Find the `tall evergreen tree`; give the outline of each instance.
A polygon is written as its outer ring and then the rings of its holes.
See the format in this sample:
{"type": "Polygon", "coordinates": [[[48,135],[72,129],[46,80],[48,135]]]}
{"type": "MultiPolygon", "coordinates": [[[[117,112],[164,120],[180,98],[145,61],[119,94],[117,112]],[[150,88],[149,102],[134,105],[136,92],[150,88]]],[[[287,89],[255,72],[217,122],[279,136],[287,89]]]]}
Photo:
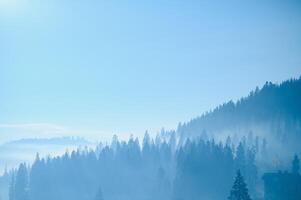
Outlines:
{"type": "Polygon", "coordinates": [[[235,162],[237,171],[238,170],[240,170],[240,171],[244,176],[246,173],[245,174],[246,170],[246,159],[245,146],[243,142],[240,142],[237,148],[236,153],[235,162]]]}
{"type": "Polygon", "coordinates": [[[15,200],[15,175],[13,172],[11,179],[11,181],[9,187],[9,200],[15,200]]]}
{"type": "Polygon", "coordinates": [[[295,155],[292,163],[292,173],[297,174],[299,174],[300,170],[300,163],[299,159],[297,155],[295,155]]]}
{"type": "Polygon", "coordinates": [[[27,168],[25,164],[20,164],[16,177],[15,184],[15,192],[14,197],[15,195],[15,200],[28,200],[28,173],[27,168]]]}
{"type": "Polygon", "coordinates": [[[239,170],[237,173],[237,175],[234,184],[230,193],[230,197],[229,195],[228,200],[251,200],[250,195],[249,197],[247,186],[239,170]]]}

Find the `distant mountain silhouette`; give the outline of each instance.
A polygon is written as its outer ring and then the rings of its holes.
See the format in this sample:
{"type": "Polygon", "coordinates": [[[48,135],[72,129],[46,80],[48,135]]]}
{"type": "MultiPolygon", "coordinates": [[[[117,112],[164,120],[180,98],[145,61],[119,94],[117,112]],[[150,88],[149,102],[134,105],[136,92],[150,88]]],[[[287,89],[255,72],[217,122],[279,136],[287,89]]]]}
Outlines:
{"type": "Polygon", "coordinates": [[[2,146],[19,145],[80,145],[88,145],[91,143],[89,142],[83,138],[79,137],[56,137],[54,138],[29,138],[11,141],[7,143],[6,143],[2,146]]]}
{"type": "Polygon", "coordinates": [[[191,137],[198,136],[205,132],[214,133],[218,134],[220,132],[226,130],[251,130],[255,127],[264,127],[269,129],[270,134],[282,139],[288,138],[288,132],[295,137],[300,137],[301,133],[301,77],[298,79],[292,79],[285,81],[280,84],[274,84],[268,81],[260,90],[258,87],[246,97],[241,99],[235,103],[231,101],[219,106],[213,110],[202,115],[202,116],[195,118],[188,122],[183,124],[179,124],[177,131],[181,135],[185,137],[191,137]]]}

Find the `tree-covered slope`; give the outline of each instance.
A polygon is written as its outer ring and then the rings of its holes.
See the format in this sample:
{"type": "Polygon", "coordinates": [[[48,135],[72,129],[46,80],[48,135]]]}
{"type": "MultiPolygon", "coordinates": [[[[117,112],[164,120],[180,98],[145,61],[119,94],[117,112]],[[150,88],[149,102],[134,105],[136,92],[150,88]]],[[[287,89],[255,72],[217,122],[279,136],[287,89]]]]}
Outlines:
{"type": "Polygon", "coordinates": [[[204,131],[215,132],[227,129],[239,128],[256,126],[265,124],[269,124],[270,127],[277,124],[277,126],[284,126],[282,129],[298,132],[300,128],[301,114],[301,77],[298,79],[293,79],[285,81],[280,84],[275,84],[268,81],[261,89],[257,88],[248,95],[247,97],[243,98],[236,102],[231,101],[217,107],[213,110],[202,115],[186,123],[179,125],[178,132],[184,135],[193,136],[201,134],[204,131]]]}

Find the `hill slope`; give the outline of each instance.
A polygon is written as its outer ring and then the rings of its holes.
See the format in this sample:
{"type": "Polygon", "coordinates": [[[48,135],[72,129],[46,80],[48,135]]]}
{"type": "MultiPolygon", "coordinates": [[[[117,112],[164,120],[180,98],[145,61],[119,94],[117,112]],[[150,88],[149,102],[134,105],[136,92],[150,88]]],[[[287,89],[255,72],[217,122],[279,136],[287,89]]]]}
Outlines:
{"type": "Polygon", "coordinates": [[[280,84],[275,84],[268,82],[260,89],[256,88],[256,90],[251,92],[247,97],[241,99],[235,103],[231,101],[219,106],[213,110],[184,124],[180,124],[177,131],[182,137],[192,137],[199,136],[205,132],[212,136],[222,136],[225,131],[227,134],[231,133],[244,135],[251,131],[256,135],[267,137],[271,136],[277,140],[282,142],[293,141],[301,138],[301,77],[298,79],[293,79],[285,81],[280,84]]]}

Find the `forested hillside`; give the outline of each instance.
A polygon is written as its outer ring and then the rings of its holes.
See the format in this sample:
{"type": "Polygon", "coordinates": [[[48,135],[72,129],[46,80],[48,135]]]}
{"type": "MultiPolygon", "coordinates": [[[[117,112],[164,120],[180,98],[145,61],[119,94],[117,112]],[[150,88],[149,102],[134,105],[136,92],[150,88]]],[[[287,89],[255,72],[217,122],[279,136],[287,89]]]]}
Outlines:
{"type": "Polygon", "coordinates": [[[178,200],[187,199],[191,200],[206,199],[222,200],[228,197],[236,170],[240,169],[246,178],[252,196],[256,196],[255,187],[258,180],[257,169],[255,162],[255,156],[257,152],[250,148],[243,142],[236,148],[230,143],[223,145],[211,141],[197,140],[193,141],[187,140],[184,146],[176,147],[177,139],[173,136],[167,138],[157,137],[155,143],[147,133],[141,146],[138,139],[131,138],[128,142],[119,141],[115,138],[109,146],[99,145],[96,150],[80,150],[67,153],[61,157],[47,158],[37,157],[33,165],[29,167],[22,163],[17,170],[12,172],[9,191],[9,200],[104,200],[178,200]]]}
{"type": "MultiPolygon", "coordinates": [[[[288,166],[285,160],[290,160],[294,152],[298,154],[300,149],[301,89],[301,79],[291,80],[278,84],[266,83],[261,89],[257,89],[248,96],[235,103],[229,102],[187,123],[181,124],[176,131],[163,131],[152,138],[147,131],[142,141],[132,136],[128,141],[119,141],[115,135],[110,144],[100,144],[94,149],[83,148],[76,151],[68,152],[61,156],[53,157],[40,157],[38,154],[35,161],[32,165],[20,164],[19,168],[7,171],[0,181],[8,188],[1,193],[8,196],[8,200],[139,200],[224,200],[228,196],[235,177],[235,172],[238,171],[236,178],[243,186],[246,197],[250,194],[252,200],[261,200],[263,196],[262,175],[269,170],[277,170],[288,166]],[[286,153],[285,159],[278,156],[282,153],[286,153]],[[221,139],[221,135],[226,137],[221,139]]],[[[234,187],[231,191],[231,196],[235,196],[235,191],[239,188],[234,187]]]]}
{"type": "Polygon", "coordinates": [[[248,132],[253,132],[254,135],[259,135],[263,137],[270,137],[282,142],[292,142],[301,137],[301,77],[298,79],[293,79],[285,81],[280,84],[274,84],[268,81],[261,89],[257,88],[253,91],[247,97],[243,98],[236,102],[231,101],[217,107],[213,110],[193,119],[187,123],[179,124],[177,131],[182,137],[191,137],[200,136],[205,133],[210,136],[213,135],[219,137],[225,132],[229,135],[247,136],[248,132]]]}

